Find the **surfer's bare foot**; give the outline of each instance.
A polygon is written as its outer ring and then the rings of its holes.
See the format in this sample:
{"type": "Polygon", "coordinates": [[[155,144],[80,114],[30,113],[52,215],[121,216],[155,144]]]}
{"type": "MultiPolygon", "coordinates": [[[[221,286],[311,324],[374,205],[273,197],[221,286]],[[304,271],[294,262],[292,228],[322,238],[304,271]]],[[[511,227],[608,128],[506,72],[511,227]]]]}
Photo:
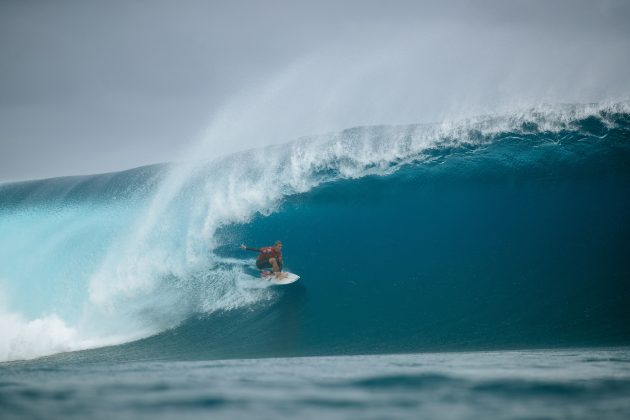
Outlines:
{"type": "Polygon", "coordinates": [[[287,274],[282,272],[276,272],[275,275],[277,279],[282,279],[287,277],[287,274]]]}

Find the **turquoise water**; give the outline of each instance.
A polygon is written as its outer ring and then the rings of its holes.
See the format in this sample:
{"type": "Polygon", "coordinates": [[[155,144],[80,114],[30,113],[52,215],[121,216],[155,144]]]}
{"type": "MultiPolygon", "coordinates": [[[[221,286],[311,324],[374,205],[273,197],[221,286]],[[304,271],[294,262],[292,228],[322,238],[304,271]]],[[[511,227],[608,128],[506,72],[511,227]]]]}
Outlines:
{"type": "Polygon", "coordinates": [[[582,418],[623,417],[629,409],[619,395],[627,390],[627,348],[630,344],[630,218],[630,113],[627,102],[609,105],[568,105],[431,125],[360,127],[206,161],[145,167],[119,173],[0,184],[0,412],[5,416],[37,418],[50,411],[57,417],[167,417],[175,411],[194,418],[209,411],[218,416],[387,417],[408,417],[411,413],[458,418],[497,416],[507,418],[574,417],[582,418]],[[286,268],[301,275],[300,282],[284,287],[268,287],[253,268],[253,255],[239,250],[239,243],[260,246],[283,240],[286,268]]]}

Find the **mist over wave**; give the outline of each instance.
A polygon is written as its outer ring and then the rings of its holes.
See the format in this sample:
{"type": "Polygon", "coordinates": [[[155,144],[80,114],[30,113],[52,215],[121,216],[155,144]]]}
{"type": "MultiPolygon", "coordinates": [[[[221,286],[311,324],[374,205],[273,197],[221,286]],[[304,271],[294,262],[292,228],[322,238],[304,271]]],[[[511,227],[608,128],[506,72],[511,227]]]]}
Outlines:
{"type": "MultiPolygon", "coordinates": [[[[281,236],[286,241],[288,266],[303,276],[300,285],[319,306],[304,309],[318,314],[299,325],[302,339],[281,349],[268,342],[279,335],[269,334],[257,340],[268,343],[259,355],[379,351],[406,351],[446,342],[452,348],[469,345],[453,337],[475,331],[469,341],[485,346],[548,345],[554,340],[536,338],[548,318],[564,331],[577,314],[591,311],[589,316],[557,344],[627,343],[627,311],[622,305],[629,292],[623,282],[630,271],[622,256],[627,254],[629,177],[630,104],[543,106],[522,112],[425,125],[359,127],[209,160],[204,157],[181,164],[161,165],[110,174],[45,180],[0,185],[0,291],[3,297],[0,308],[0,360],[15,360],[127,342],[161,333],[168,340],[169,331],[214,344],[214,356],[226,355],[235,349],[220,342],[231,339],[215,333],[229,325],[275,328],[250,316],[268,310],[267,322],[279,315],[274,311],[290,292],[261,287],[244,256],[233,250],[242,241],[269,242],[281,236]],[[486,316],[462,323],[460,318],[476,310],[458,289],[473,293],[462,281],[465,272],[478,288],[478,298],[514,299],[510,290],[520,290],[523,298],[511,304],[522,307],[510,324],[520,329],[538,315],[542,321],[520,334],[499,327],[500,340],[487,339],[510,311],[509,306],[491,306],[486,316]],[[570,286],[579,269],[585,274],[578,282],[580,293],[547,289],[533,279],[570,286]],[[362,248],[364,252],[345,252],[342,259],[325,260],[332,242],[362,248]],[[378,247],[383,240],[392,248],[400,244],[420,251],[399,257],[378,247]],[[444,300],[444,307],[417,306],[423,295],[444,300]],[[548,242],[547,261],[524,253],[548,242]],[[575,297],[562,314],[553,311],[562,294],[575,297]],[[445,250],[443,261],[423,248],[427,243],[445,250]],[[523,216],[494,220],[488,215],[514,215],[518,208],[523,216]],[[533,313],[526,304],[533,302],[547,295],[533,313]],[[325,293],[341,296],[348,300],[325,300],[325,293]],[[352,328],[365,334],[347,341],[352,328]],[[529,261],[538,261],[531,272],[524,271],[529,261]],[[560,208],[571,212],[563,216],[553,212],[560,208]],[[327,332],[323,325],[339,324],[327,332]],[[405,239],[403,232],[419,234],[405,239]],[[499,288],[496,278],[507,279],[499,288]],[[495,221],[499,234],[491,233],[495,221]]],[[[210,354],[183,342],[172,351],[185,355],[210,354]]],[[[160,352],[165,342],[147,340],[142,352],[160,352]]]]}

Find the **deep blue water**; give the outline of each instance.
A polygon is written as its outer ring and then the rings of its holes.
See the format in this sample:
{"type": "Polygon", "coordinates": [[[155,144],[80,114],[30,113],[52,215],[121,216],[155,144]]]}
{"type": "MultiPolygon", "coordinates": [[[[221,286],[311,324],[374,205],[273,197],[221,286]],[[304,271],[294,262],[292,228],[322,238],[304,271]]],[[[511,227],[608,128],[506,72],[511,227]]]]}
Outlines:
{"type": "Polygon", "coordinates": [[[0,410],[13,417],[40,417],[50,409],[59,417],[147,417],[176,410],[194,417],[209,412],[220,415],[296,415],[316,417],[338,411],[341,418],[397,416],[405,417],[415,412],[445,417],[451,402],[457,407],[451,418],[482,417],[502,406],[504,417],[617,417],[630,411],[620,396],[628,387],[627,349],[630,340],[630,115],[626,103],[609,105],[574,105],[444,124],[358,128],[207,161],[147,167],[119,173],[0,184],[0,362],[0,410]],[[253,254],[240,251],[238,245],[267,246],[277,239],[284,241],[285,268],[301,275],[301,281],[286,287],[268,287],[253,268],[253,254]],[[471,378],[455,368],[463,358],[475,364],[471,378]],[[545,364],[560,376],[538,378],[545,364]],[[270,370],[276,379],[249,381],[248,371],[263,379],[270,370]],[[495,357],[501,359],[492,375],[484,376],[495,357]],[[189,378],[198,378],[197,388],[183,386],[189,378]],[[608,360],[600,348],[616,348],[608,360]],[[573,404],[575,411],[563,411],[558,404],[573,404]],[[300,398],[285,396],[295,386],[300,398]],[[585,365],[587,358],[608,363],[585,365]],[[577,376],[565,374],[580,365],[577,376]],[[223,371],[233,380],[225,385],[223,371]],[[528,354],[524,349],[548,349],[528,354]]]}

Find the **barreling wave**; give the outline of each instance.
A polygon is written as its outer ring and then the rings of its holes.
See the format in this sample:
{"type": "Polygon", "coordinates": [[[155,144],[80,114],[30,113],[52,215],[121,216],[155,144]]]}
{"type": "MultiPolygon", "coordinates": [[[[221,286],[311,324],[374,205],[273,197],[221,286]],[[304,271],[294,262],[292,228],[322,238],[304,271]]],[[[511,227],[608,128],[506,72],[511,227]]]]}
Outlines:
{"type": "Polygon", "coordinates": [[[0,185],[0,284],[4,302],[0,307],[0,360],[23,359],[150,338],[115,351],[158,357],[224,357],[402,351],[441,348],[625,344],[629,341],[627,300],[629,268],[623,257],[628,251],[630,104],[547,106],[513,114],[426,125],[360,127],[204,161],[146,167],[118,173],[6,184],[0,185]],[[304,277],[296,287],[280,289],[263,288],[235,248],[240,243],[264,244],[281,237],[285,240],[288,266],[304,277]]]}

